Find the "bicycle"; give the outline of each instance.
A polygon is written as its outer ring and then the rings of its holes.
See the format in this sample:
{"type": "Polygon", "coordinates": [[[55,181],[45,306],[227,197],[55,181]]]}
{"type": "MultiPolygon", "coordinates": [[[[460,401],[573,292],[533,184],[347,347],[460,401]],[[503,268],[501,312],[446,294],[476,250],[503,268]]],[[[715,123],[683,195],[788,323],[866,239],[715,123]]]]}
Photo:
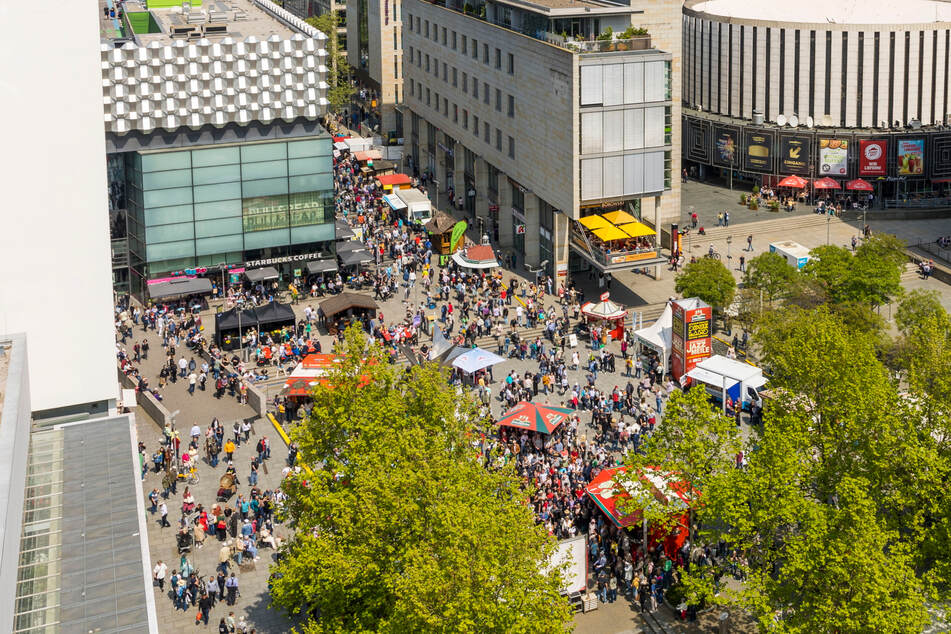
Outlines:
{"type": "Polygon", "coordinates": [[[709,252],[703,256],[704,258],[713,259],[718,261],[721,260],[721,256],[718,252],[714,251],[713,252],[709,252]]]}

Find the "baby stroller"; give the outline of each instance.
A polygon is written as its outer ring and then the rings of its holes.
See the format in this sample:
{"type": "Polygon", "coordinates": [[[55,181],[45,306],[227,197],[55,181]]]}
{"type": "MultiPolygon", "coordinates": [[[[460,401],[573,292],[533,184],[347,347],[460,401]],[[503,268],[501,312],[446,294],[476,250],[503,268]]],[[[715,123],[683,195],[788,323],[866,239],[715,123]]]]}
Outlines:
{"type": "Polygon", "coordinates": [[[217,492],[217,501],[227,501],[236,493],[237,487],[234,478],[231,474],[225,474],[221,476],[219,483],[219,488],[217,492]]]}

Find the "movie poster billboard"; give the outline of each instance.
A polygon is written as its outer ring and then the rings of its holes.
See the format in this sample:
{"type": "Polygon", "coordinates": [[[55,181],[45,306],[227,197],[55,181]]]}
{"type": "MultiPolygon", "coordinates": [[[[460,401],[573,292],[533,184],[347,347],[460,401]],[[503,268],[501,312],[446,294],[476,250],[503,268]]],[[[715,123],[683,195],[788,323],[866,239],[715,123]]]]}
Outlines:
{"type": "Polygon", "coordinates": [[[899,175],[922,175],[924,172],[924,139],[919,139],[909,140],[905,139],[897,140],[897,155],[898,171],[899,175]]]}
{"type": "Polygon", "coordinates": [[[748,131],[746,134],[745,168],[751,171],[772,172],[773,168],[773,134],[769,132],[756,132],[748,131]]]}
{"type": "Polygon", "coordinates": [[[703,360],[710,357],[712,353],[712,307],[695,298],[673,302],[672,307],[672,329],[671,333],[672,345],[671,364],[670,368],[672,376],[677,380],[703,360]]]}
{"type": "Polygon", "coordinates": [[[731,167],[738,166],[738,142],[739,136],[737,127],[718,126],[714,128],[714,137],[713,160],[714,164],[726,167],[731,167]]]}
{"type": "Polygon", "coordinates": [[[887,140],[860,140],[859,167],[859,176],[882,176],[886,175],[887,140]]]}
{"type": "Polygon", "coordinates": [[[780,164],[780,173],[787,174],[809,175],[809,169],[812,137],[800,136],[792,136],[784,135],[780,137],[780,152],[779,156],[780,164]]]}
{"type": "Polygon", "coordinates": [[[848,171],[848,151],[849,143],[848,139],[828,138],[823,138],[819,140],[819,174],[833,176],[846,176],[848,171]]]}

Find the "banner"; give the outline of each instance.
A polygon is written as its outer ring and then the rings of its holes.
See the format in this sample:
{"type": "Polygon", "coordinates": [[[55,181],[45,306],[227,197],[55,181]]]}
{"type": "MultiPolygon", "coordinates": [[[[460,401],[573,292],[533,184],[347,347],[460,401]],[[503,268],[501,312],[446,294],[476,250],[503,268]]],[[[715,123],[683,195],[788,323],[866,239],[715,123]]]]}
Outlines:
{"type": "Polygon", "coordinates": [[[897,153],[898,175],[920,175],[924,173],[924,142],[922,138],[915,140],[897,140],[897,153]]]}
{"type": "Polygon", "coordinates": [[[848,151],[849,141],[846,139],[834,139],[819,139],[819,174],[824,175],[843,176],[847,175],[848,167],[848,151]]]}
{"type": "Polygon", "coordinates": [[[733,127],[727,127],[717,126],[714,130],[714,141],[713,162],[717,165],[728,167],[738,167],[738,129],[733,127]]]}
{"type": "Polygon", "coordinates": [[[772,146],[773,144],[773,134],[764,132],[746,132],[746,144],[745,167],[748,170],[768,172],[772,172],[773,166],[772,146]]]}
{"type": "Polygon", "coordinates": [[[467,228],[467,223],[464,221],[459,221],[454,226],[451,234],[450,243],[450,251],[455,251],[458,246],[460,241],[464,235],[467,228]]]}
{"type": "Polygon", "coordinates": [[[780,136],[780,173],[789,174],[809,175],[809,166],[811,146],[811,137],[802,137],[780,136]]]}
{"type": "Polygon", "coordinates": [[[710,357],[712,353],[712,308],[696,298],[691,298],[672,302],[672,324],[671,337],[672,343],[671,366],[671,374],[677,380],[703,360],[710,357]]]}
{"type": "Polygon", "coordinates": [[[860,140],[859,176],[882,176],[886,175],[887,140],[860,140]]]}

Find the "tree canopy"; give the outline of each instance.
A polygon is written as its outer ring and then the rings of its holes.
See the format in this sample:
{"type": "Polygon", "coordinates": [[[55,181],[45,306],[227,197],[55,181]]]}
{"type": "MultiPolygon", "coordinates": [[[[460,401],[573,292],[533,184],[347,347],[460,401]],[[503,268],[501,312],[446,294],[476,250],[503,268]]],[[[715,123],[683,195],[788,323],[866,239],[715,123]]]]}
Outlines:
{"type": "Polygon", "coordinates": [[[555,544],[535,522],[522,485],[511,466],[489,470],[479,460],[477,417],[471,402],[450,389],[439,369],[431,365],[407,369],[386,364],[376,349],[369,349],[362,333],[352,328],[346,333],[345,362],[329,376],[333,388],[315,387],[313,412],[293,433],[302,460],[313,468],[313,476],[292,473],[283,486],[288,496],[284,513],[297,532],[272,574],[272,604],[307,618],[303,632],[564,632],[570,615],[566,601],[560,595],[560,570],[544,571],[555,544]]]}
{"type": "Polygon", "coordinates": [[[697,297],[716,309],[721,311],[731,304],[736,290],[736,281],[728,269],[719,261],[712,258],[701,258],[687,264],[676,278],[675,291],[684,297],[697,297]]]}
{"type": "Polygon", "coordinates": [[[339,11],[335,11],[317,16],[308,17],[305,21],[310,25],[327,35],[328,70],[326,80],[329,87],[327,95],[331,112],[338,112],[348,105],[354,90],[349,81],[350,67],[345,53],[341,50],[337,28],[340,23],[339,11]]]}
{"type": "Polygon", "coordinates": [[[799,275],[798,270],[787,263],[784,257],[776,253],[770,252],[765,252],[749,260],[743,279],[744,287],[761,291],[769,303],[788,290],[790,285],[799,275]]]}

